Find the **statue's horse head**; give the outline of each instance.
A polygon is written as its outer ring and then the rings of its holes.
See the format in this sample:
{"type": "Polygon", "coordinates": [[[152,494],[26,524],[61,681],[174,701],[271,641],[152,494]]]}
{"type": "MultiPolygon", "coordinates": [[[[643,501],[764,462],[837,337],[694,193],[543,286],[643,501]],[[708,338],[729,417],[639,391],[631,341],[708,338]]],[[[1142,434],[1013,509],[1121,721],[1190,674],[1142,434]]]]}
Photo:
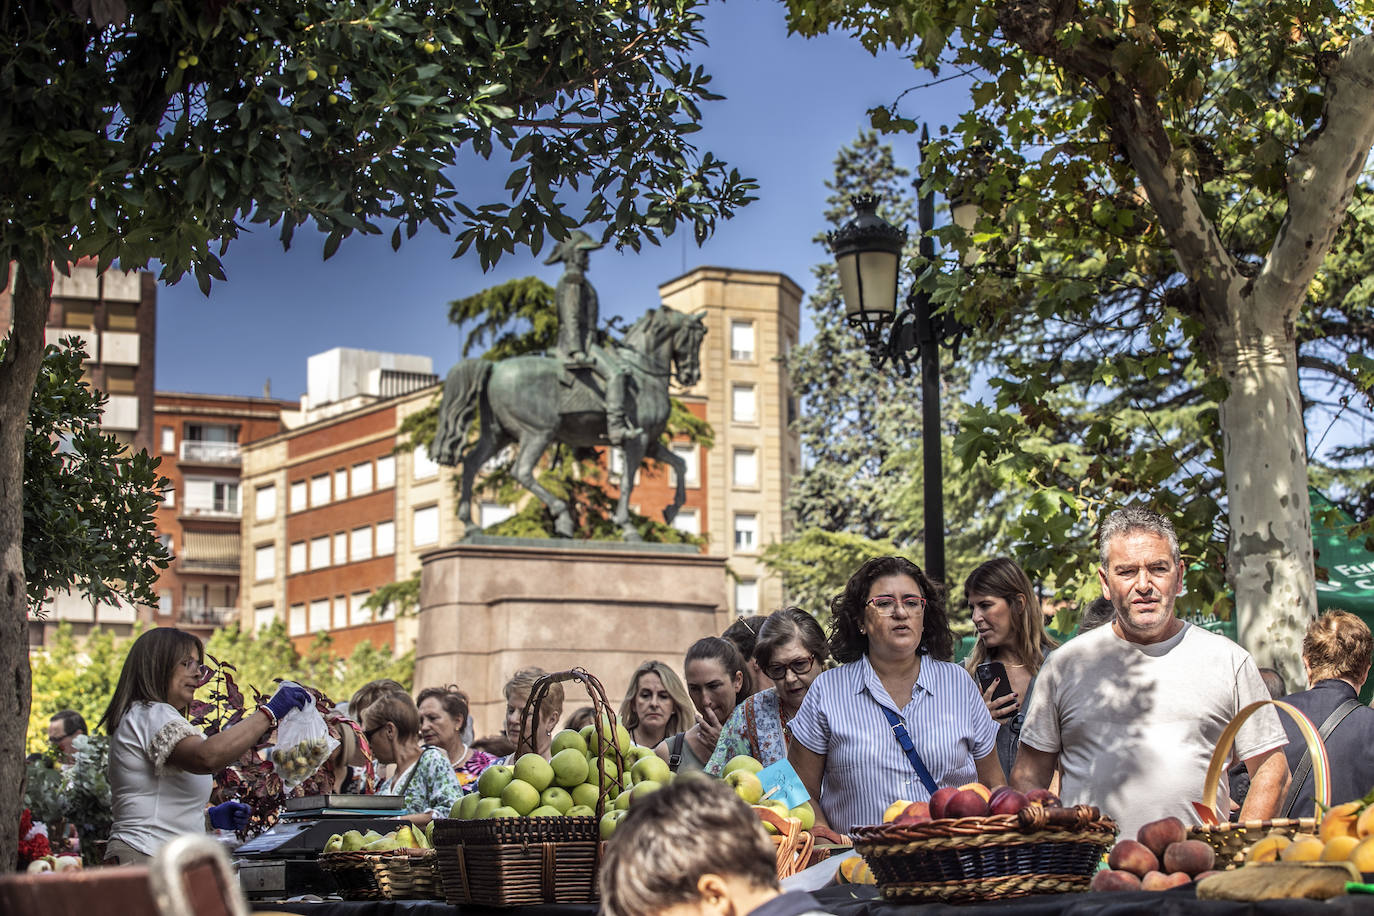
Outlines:
{"type": "Polygon", "coordinates": [[[626,344],[651,358],[666,371],[670,365],[679,384],[685,387],[695,385],[700,379],[700,347],[707,330],[704,321],[704,312],[690,314],[662,306],[647,313],[634,325],[626,336],[626,344]]]}

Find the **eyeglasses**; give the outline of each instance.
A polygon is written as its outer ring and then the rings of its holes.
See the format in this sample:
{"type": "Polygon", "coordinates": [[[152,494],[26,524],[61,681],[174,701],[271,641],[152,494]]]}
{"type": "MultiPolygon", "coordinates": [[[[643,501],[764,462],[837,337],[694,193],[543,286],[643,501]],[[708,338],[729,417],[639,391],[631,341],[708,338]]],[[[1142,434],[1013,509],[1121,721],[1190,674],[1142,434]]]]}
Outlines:
{"type": "Polygon", "coordinates": [[[385,729],[389,723],[384,723],[369,730],[364,730],[363,734],[366,740],[370,743],[373,741],[373,736],[377,733],[385,729]]]}
{"type": "Polygon", "coordinates": [[[809,655],[804,659],[799,659],[789,663],[770,666],[763,668],[763,672],[771,681],[783,681],[789,671],[799,677],[806,675],[813,669],[816,659],[814,655],[809,655]]]}
{"type": "Polygon", "coordinates": [[[50,736],[48,741],[53,745],[58,745],[65,740],[74,736],[78,732],[72,731],[56,737],[50,736]]]}
{"type": "Polygon", "coordinates": [[[207,681],[212,672],[210,668],[194,658],[187,658],[177,663],[179,667],[191,672],[195,672],[197,677],[198,683],[202,685],[207,681]]]}
{"type": "MultiPolygon", "coordinates": [[[[868,600],[868,605],[872,607],[879,616],[894,616],[899,603],[893,596],[881,595],[868,600]]],[[[899,601],[902,608],[907,614],[913,614],[923,613],[927,603],[925,598],[918,596],[906,596],[899,601]]]]}

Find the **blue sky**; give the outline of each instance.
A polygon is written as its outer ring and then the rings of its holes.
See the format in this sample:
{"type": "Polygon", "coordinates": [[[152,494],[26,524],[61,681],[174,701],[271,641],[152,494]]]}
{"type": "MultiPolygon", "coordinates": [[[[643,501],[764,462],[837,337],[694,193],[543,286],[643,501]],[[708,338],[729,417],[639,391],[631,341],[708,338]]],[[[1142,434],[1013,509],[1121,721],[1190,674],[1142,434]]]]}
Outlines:
{"type": "MultiPolygon", "coordinates": [[[[697,57],[727,100],[706,105],[697,143],[761,183],[758,199],[721,227],[702,249],[682,234],[641,252],[602,250],[593,254],[591,278],[599,293],[603,313],[633,318],[658,303],[657,285],[701,265],[781,271],[810,291],[812,266],[829,255],[816,243],[836,151],[867,126],[866,110],[929,80],[894,51],[871,57],[854,39],[839,34],[810,40],[787,35],[783,5],[775,0],[731,0],[706,7],[707,46],[697,57]]],[[[228,280],[215,285],[207,299],[191,279],[159,289],[156,387],[165,391],[260,395],[270,378],[272,396],[293,399],[304,393],[307,356],[340,346],[428,355],[441,375],[459,358],[460,335],[446,320],[447,302],[509,279],[534,274],[554,283],[559,271],[530,256],[506,257],[484,275],[474,251],[453,261],[454,239],[426,229],[393,253],[387,237],[353,237],[327,263],[321,259],[322,236],[298,231],[291,251],[283,252],[273,229],[242,235],[223,258],[228,280]]],[[[966,81],[952,81],[906,95],[902,111],[937,124],[950,123],[968,103],[966,81]]],[[[910,166],[916,158],[914,137],[892,138],[899,161],[910,166]]],[[[505,171],[492,189],[480,189],[468,203],[499,199],[505,171]]]]}

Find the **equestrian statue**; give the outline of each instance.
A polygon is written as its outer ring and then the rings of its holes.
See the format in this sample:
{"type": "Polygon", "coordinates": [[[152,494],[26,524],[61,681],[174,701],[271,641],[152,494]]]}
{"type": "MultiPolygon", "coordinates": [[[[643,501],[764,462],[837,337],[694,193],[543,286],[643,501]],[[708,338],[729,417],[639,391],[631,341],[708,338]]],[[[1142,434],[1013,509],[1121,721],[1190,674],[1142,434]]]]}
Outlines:
{"type": "Polygon", "coordinates": [[[472,490],[479,468],[504,447],[517,445],[512,475],[549,507],[559,537],[573,537],[575,524],[567,503],[539,484],[534,475],[539,458],[553,441],[574,447],[611,446],[623,450],[625,470],[613,519],[627,541],[640,539],[630,519],[629,502],[637,469],[646,456],[664,462],[675,471],[675,500],[664,509],[664,520],[670,524],[685,500],[685,462],[660,441],[670,413],[669,384],[673,377],[686,388],[700,379],[699,351],[706,329],[701,317],[662,307],[650,310],[631,327],[621,342],[598,327],[599,306],[595,290],[586,278],[590,251],[601,246],[586,233],[577,229],[555,247],[545,264],[564,263],[564,271],[554,290],[560,324],[554,356],[521,356],[495,361],[468,358],[452,368],[445,379],[432,455],[439,464],[463,468],[458,515],[469,533],[479,531],[472,518],[472,490]],[[477,441],[467,446],[469,428],[475,419],[480,423],[477,441]]]}

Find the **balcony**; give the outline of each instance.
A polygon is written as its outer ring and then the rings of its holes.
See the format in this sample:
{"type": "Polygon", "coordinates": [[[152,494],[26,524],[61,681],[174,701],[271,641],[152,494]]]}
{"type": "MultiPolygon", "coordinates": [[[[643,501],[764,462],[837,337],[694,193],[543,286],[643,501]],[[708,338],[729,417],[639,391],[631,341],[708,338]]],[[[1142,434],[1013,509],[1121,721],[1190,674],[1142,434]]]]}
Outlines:
{"type": "Polygon", "coordinates": [[[177,571],[182,574],[199,573],[218,575],[237,575],[240,567],[240,537],[238,533],[202,532],[191,531],[183,534],[183,547],[177,559],[177,571]]]}
{"type": "Polygon", "coordinates": [[[101,335],[101,361],[106,364],[134,366],[139,365],[140,349],[140,339],[137,333],[114,331],[103,331],[101,335]]]}
{"type": "Polygon", "coordinates": [[[241,459],[240,446],[235,442],[188,440],[181,441],[180,450],[180,461],[201,464],[238,466],[241,459]]]}
{"type": "Polygon", "coordinates": [[[183,519],[230,520],[236,520],[241,518],[241,508],[236,504],[217,503],[204,505],[188,504],[183,504],[178,516],[183,519]]]}
{"type": "Polygon", "coordinates": [[[240,613],[237,607],[186,608],[182,613],[179,621],[180,625],[189,626],[219,628],[238,621],[240,617],[240,613]]]}

